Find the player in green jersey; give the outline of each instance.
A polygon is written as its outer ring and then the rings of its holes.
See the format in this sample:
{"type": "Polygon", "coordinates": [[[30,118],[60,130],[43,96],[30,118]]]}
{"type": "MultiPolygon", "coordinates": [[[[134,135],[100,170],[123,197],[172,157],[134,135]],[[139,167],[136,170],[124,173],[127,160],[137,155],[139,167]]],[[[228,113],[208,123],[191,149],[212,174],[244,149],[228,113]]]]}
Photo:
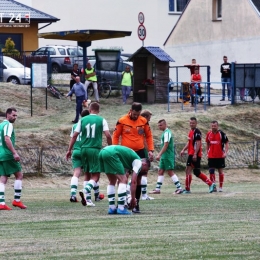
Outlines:
{"type": "Polygon", "coordinates": [[[106,147],[102,149],[99,155],[99,160],[101,172],[105,172],[109,181],[109,185],[107,187],[107,193],[109,204],[108,214],[120,214],[125,215],[132,214],[124,207],[126,198],[126,189],[127,179],[126,172],[132,171],[131,186],[131,200],[129,204],[129,209],[133,209],[136,205],[136,201],[135,196],[137,185],[140,185],[141,181],[141,172],[147,172],[150,166],[150,162],[147,158],[142,159],[137,155],[135,151],[127,147],[119,145],[112,145],[106,147]],[[118,208],[116,208],[115,201],[115,186],[118,181],[118,208]]]}
{"type": "MultiPolygon", "coordinates": [[[[72,158],[71,156],[72,161],[73,173],[73,177],[71,178],[71,182],[70,186],[71,190],[70,195],[70,201],[73,202],[77,202],[77,197],[76,197],[78,186],[78,180],[80,176],[83,166],[81,158],[81,134],[79,134],[73,147],[72,158]]],[[[84,173],[84,179],[83,188],[84,188],[91,177],[90,173],[84,173]]],[[[81,116],[82,118],[88,115],[89,115],[89,111],[86,109],[82,111],[81,116]]],[[[72,137],[76,128],[77,124],[77,123],[72,126],[70,137],[72,137]]]]}
{"type": "Polygon", "coordinates": [[[9,207],[5,204],[5,188],[8,178],[13,174],[15,175],[14,190],[14,199],[12,203],[13,206],[18,207],[22,209],[26,209],[27,208],[20,199],[21,198],[22,184],[23,175],[21,171],[20,157],[14,147],[15,145],[15,134],[14,130],[13,125],[17,118],[17,110],[13,107],[7,109],[6,114],[6,118],[0,125],[0,210],[9,210],[13,209],[9,207]]]}
{"type": "Polygon", "coordinates": [[[171,178],[177,189],[174,194],[181,194],[183,190],[177,176],[174,172],[174,145],[173,143],[174,141],[172,133],[168,128],[165,120],[163,119],[158,121],[158,128],[163,132],[161,136],[161,149],[159,153],[156,157],[156,160],[160,161],[157,182],[155,190],[154,190],[149,193],[154,194],[160,194],[160,190],[164,180],[164,172],[167,171],[170,178],[171,178]]]}
{"type": "Polygon", "coordinates": [[[66,156],[67,159],[71,157],[72,149],[75,142],[79,134],[81,134],[81,155],[83,166],[83,171],[91,173],[91,179],[85,187],[86,191],[86,199],[83,192],[80,192],[81,200],[82,205],[86,206],[96,206],[91,200],[91,190],[96,186],[99,180],[100,176],[100,167],[98,161],[98,156],[100,151],[102,147],[102,136],[104,132],[107,140],[107,144],[110,145],[112,144],[112,140],[107,122],[104,118],[98,115],[99,111],[99,104],[96,102],[92,102],[89,108],[90,115],[80,119],[74,133],[72,138],[71,138],[68,150],[66,156]]]}

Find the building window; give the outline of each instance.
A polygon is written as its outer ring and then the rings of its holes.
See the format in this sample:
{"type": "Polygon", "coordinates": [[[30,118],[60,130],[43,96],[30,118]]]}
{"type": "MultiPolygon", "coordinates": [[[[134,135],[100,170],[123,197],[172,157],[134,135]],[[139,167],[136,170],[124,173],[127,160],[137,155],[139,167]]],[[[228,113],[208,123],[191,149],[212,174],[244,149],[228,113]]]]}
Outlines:
{"type": "Polygon", "coordinates": [[[169,0],[169,12],[180,13],[182,12],[186,5],[188,1],[189,0],[169,0]]]}
{"type": "Polygon", "coordinates": [[[222,0],[213,0],[213,6],[212,4],[213,10],[212,9],[213,14],[213,20],[222,20],[222,0]]]}
{"type": "Polygon", "coordinates": [[[250,0],[251,3],[254,8],[258,14],[259,16],[260,14],[260,1],[258,0],[250,0]]]}
{"type": "Polygon", "coordinates": [[[217,0],[217,19],[222,19],[222,0],[217,0]]]}

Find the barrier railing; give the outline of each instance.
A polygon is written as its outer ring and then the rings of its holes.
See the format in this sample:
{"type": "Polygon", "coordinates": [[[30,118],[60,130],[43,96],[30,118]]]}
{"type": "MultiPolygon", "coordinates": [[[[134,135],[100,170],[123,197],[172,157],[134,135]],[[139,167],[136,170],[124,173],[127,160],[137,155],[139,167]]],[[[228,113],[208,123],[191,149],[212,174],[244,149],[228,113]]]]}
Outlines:
{"type": "Polygon", "coordinates": [[[183,111],[185,103],[190,101],[192,93],[191,92],[190,88],[190,84],[194,84],[196,92],[195,93],[195,97],[194,108],[195,112],[197,111],[198,99],[197,101],[198,96],[199,96],[203,98],[202,104],[203,103],[204,110],[206,110],[208,104],[209,106],[210,104],[210,86],[211,82],[189,83],[191,82],[176,82],[170,81],[168,84],[168,113],[170,110],[170,101],[171,97],[176,97],[176,101],[177,103],[181,102],[181,108],[183,111]],[[199,85],[202,90],[202,94],[198,95],[199,85]],[[172,96],[172,93],[176,93],[175,95],[173,94],[172,96]],[[201,86],[204,84],[204,87],[201,86]],[[180,89],[179,91],[179,87],[180,85],[180,89]],[[190,97],[188,98],[185,97],[190,97]]]}
{"type": "MultiPolygon", "coordinates": [[[[184,110],[185,106],[190,102],[191,95],[190,90],[190,85],[194,83],[196,91],[195,96],[198,97],[198,84],[199,84],[202,91],[201,97],[203,97],[203,109],[206,110],[208,105],[220,105],[219,101],[222,101],[223,96],[222,89],[222,85],[219,89],[211,89],[212,85],[217,86],[215,85],[222,84],[222,82],[203,82],[197,83],[187,82],[178,82],[170,81],[167,86],[168,90],[168,112],[170,112],[170,103],[181,103],[181,110],[184,110]]],[[[227,98],[226,101],[233,105],[238,103],[245,102],[254,102],[259,99],[260,101],[260,88],[253,87],[251,88],[236,88],[236,91],[232,86],[231,82],[225,82],[225,84],[231,84],[230,89],[230,98],[227,98]]],[[[194,102],[194,111],[196,112],[198,108],[198,102],[194,102]]],[[[221,104],[227,104],[226,102],[221,104]]]]}

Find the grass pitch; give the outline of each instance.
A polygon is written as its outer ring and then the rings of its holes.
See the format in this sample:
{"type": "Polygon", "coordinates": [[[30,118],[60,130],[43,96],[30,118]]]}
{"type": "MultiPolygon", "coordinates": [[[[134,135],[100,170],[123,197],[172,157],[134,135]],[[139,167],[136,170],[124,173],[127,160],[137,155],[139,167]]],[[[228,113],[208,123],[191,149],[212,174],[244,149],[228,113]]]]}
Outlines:
{"type": "MultiPolygon", "coordinates": [[[[15,209],[11,211],[0,211],[1,230],[0,235],[0,260],[19,259],[49,259],[96,259],[130,260],[191,259],[260,259],[260,210],[259,206],[260,196],[259,190],[260,178],[259,170],[230,169],[223,193],[208,194],[208,187],[193,176],[192,195],[173,195],[174,186],[166,176],[161,195],[154,195],[155,201],[141,201],[142,214],[129,216],[107,215],[108,204],[106,198],[93,208],[87,208],[78,203],[69,203],[69,190],[70,178],[60,177],[44,178],[26,177],[23,182],[23,191],[22,200],[29,208],[25,210],[15,209]]],[[[0,108],[2,118],[7,107],[13,106],[17,107],[19,116],[15,125],[18,147],[44,147],[68,145],[71,123],[75,115],[75,99],[71,102],[64,98],[58,100],[48,95],[48,107],[46,111],[45,89],[33,89],[33,117],[31,117],[30,90],[28,86],[9,85],[2,86],[0,108]]],[[[181,110],[181,104],[171,104],[171,112],[167,112],[167,104],[159,104],[151,105],[145,104],[143,109],[150,109],[153,114],[151,122],[155,143],[159,141],[161,134],[157,126],[158,120],[164,118],[173,132],[176,142],[186,142],[189,128],[189,118],[195,115],[199,121],[199,127],[203,133],[204,138],[211,120],[218,120],[221,128],[225,131],[232,142],[260,140],[259,104],[244,104],[236,106],[210,107],[205,111],[201,109],[196,112],[190,107],[181,110]]],[[[122,97],[112,97],[108,99],[102,99],[100,115],[106,117],[112,133],[118,119],[130,110],[131,98],[128,105],[122,106],[122,97]]],[[[6,188],[6,202],[10,207],[13,196],[12,178],[6,188]]],[[[150,191],[155,187],[157,173],[152,173],[148,179],[150,191]]],[[[106,194],[106,178],[102,176],[101,191],[106,194]]],[[[183,171],[178,177],[184,183],[183,171]]]]}
{"type": "MultiPolygon", "coordinates": [[[[111,259],[115,260],[130,259],[250,259],[260,259],[260,231],[259,227],[260,213],[259,203],[260,201],[259,182],[247,182],[237,183],[227,182],[223,193],[218,193],[209,194],[207,186],[194,178],[192,186],[192,194],[172,195],[175,187],[166,176],[161,195],[154,195],[155,201],[141,201],[140,207],[143,213],[129,216],[107,215],[108,202],[106,197],[102,202],[96,203],[96,207],[84,207],[80,203],[69,203],[69,178],[52,187],[47,187],[40,183],[52,181],[35,179],[30,181],[31,186],[25,181],[25,186],[23,192],[23,202],[29,207],[25,210],[16,209],[0,212],[1,224],[0,241],[1,239],[0,259],[111,259]]],[[[6,202],[10,206],[13,195],[12,181],[7,186],[6,202]]],[[[149,190],[153,189],[157,177],[153,175],[150,179],[149,190]]],[[[104,176],[100,191],[106,194],[106,180],[104,176]]],[[[184,176],[180,174],[179,178],[183,180],[184,176]]]]}

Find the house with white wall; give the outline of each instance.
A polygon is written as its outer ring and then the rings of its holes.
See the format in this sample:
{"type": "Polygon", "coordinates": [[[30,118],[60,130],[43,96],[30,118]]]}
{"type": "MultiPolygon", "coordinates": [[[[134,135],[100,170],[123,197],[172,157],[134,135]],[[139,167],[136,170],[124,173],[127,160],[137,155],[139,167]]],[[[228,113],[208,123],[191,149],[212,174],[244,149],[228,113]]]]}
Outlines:
{"type": "Polygon", "coordinates": [[[210,65],[211,69],[211,82],[220,82],[220,64],[223,63],[223,56],[226,55],[229,62],[246,63],[260,63],[260,0],[190,0],[179,19],[170,32],[164,43],[164,49],[175,61],[174,65],[181,66],[185,64],[189,64],[192,58],[196,58],[198,64],[206,65],[210,65]]]}
{"type": "MultiPolygon", "coordinates": [[[[25,4],[30,4],[34,8],[52,15],[60,19],[58,23],[53,23],[39,30],[39,33],[58,31],[77,30],[89,29],[106,30],[133,31],[130,37],[115,39],[104,40],[92,42],[92,46],[88,47],[88,54],[91,54],[92,48],[107,47],[122,47],[125,53],[133,53],[142,46],[142,41],[138,39],[137,29],[139,25],[138,18],[138,13],[143,12],[145,18],[144,23],[146,30],[146,37],[144,41],[144,46],[155,46],[162,47],[165,40],[181,14],[188,0],[134,0],[130,1],[122,0],[111,0],[107,1],[101,0],[97,0],[93,1],[89,0],[43,0],[17,0],[25,4]]],[[[75,45],[75,42],[71,42],[59,40],[48,40],[39,38],[39,47],[49,44],[66,44],[75,45]]],[[[39,28],[46,25],[42,23],[39,28]]]]}

